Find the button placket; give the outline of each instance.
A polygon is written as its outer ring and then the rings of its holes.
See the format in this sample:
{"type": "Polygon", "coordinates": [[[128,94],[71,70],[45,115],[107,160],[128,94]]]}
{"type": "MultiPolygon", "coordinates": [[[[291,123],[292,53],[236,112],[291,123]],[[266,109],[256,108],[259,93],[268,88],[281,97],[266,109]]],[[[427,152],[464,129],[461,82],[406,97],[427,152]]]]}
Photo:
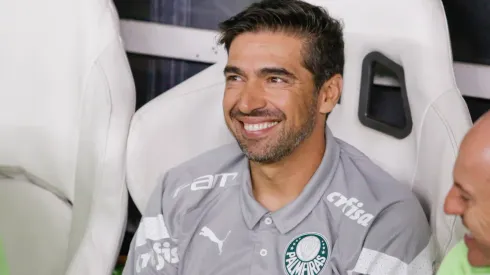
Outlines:
{"type": "Polygon", "coordinates": [[[275,265],[270,261],[273,261],[275,248],[273,244],[275,242],[273,241],[275,234],[273,233],[277,230],[273,226],[265,224],[268,217],[270,220],[270,224],[274,224],[272,218],[266,216],[261,220],[260,225],[255,233],[257,234],[255,239],[254,258],[250,271],[250,275],[262,274],[266,274],[270,267],[275,265]]]}
{"type": "Polygon", "coordinates": [[[261,249],[259,253],[262,257],[268,256],[267,255],[268,251],[265,249],[261,249]]]}

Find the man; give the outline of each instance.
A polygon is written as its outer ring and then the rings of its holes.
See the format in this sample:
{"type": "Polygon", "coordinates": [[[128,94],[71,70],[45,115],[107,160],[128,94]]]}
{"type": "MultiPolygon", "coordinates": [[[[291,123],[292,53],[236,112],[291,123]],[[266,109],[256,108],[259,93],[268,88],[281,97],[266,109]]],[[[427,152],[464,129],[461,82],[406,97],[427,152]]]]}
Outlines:
{"type": "Polygon", "coordinates": [[[239,275],[244,274],[263,275],[397,274],[424,275],[432,273],[432,261],[428,251],[430,231],[426,216],[414,195],[353,147],[333,137],[325,122],[340,97],[344,62],[344,45],[341,25],[320,8],[297,0],[266,0],[255,4],[220,25],[222,36],[220,41],[228,52],[228,62],[224,70],[226,85],[223,106],[226,124],[238,142],[208,152],[171,170],[154,192],[132,244],[124,274],[239,275]]]}
{"type": "Polygon", "coordinates": [[[454,169],[454,184],[446,198],[444,211],[448,214],[461,216],[463,223],[470,232],[445,258],[437,274],[445,275],[454,274],[462,275],[467,274],[490,274],[490,111],[483,116],[479,119],[465,137],[461,145],[454,169]]]}

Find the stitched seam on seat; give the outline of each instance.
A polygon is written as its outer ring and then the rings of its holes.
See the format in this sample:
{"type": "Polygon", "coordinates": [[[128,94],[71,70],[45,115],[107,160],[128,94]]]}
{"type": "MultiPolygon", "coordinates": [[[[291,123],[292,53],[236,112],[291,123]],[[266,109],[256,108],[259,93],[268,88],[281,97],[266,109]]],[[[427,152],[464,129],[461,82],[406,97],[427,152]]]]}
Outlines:
{"type": "MultiPolygon", "coordinates": [[[[449,134],[450,142],[453,150],[452,151],[454,157],[456,158],[457,154],[458,147],[453,130],[449,125],[448,121],[443,117],[440,111],[435,104],[435,102],[448,93],[458,91],[453,89],[444,93],[443,93],[432,102],[430,106],[431,106],[438,117],[443,124],[449,134]]],[[[454,237],[454,230],[456,226],[456,217],[451,217],[448,219],[452,220],[450,227],[451,231],[450,232],[450,237],[444,248],[444,255],[441,256],[443,256],[448,253],[450,243],[453,241],[454,237]]]]}
{"type": "MultiPolygon", "coordinates": [[[[94,69],[94,67],[98,65],[98,61],[103,53],[110,47],[114,40],[115,39],[108,39],[108,43],[103,47],[99,53],[95,54],[93,59],[88,63],[91,64],[87,67],[87,71],[83,75],[82,80],[81,91],[82,91],[80,100],[81,104],[78,107],[78,117],[76,121],[81,122],[83,118],[83,104],[87,99],[88,96],[86,92],[89,79],[91,74],[94,69]]],[[[101,12],[100,19],[108,12],[112,14],[111,8],[109,2],[107,2],[104,8],[101,12]]],[[[77,135],[77,149],[74,156],[75,160],[78,160],[79,154],[79,149],[80,135],[77,135]]],[[[72,180],[76,185],[76,169],[72,180]]],[[[78,133],[80,133],[82,129],[78,128],[78,133]]],[[[107,83],[107,77],[104,75],[106,81],[107,83]]],[[[113,30],[117,33],[117,29],[113,30]]],[[[115,37],[117,41],[117,34],[115,37]]],[[[74,166],[76,167],[76,162],[74,166]]],[[[112,99],[111,104],[112,106],[112,99]]]]}
{"type": "MultiPolygon", "coordinates": [[[[446,129],[447,133],[449,133],[449,138],[452,148],[453,156],[456,157],[457,152],[457,146],[452,129],[446,119],[442,116],[440,110],[434,105],[437,101],[448,93],[458,91],[454,89],[452,89],[442,93],[439,97],[438,95],[427,107],[424,111],[424,114],[421,121],[420,126],[419,132],[417,135],[417,152],[416,167],[418,167],[420,157],[418,144],[421,139],[423,132],[423,128],[429,111],[432,109],[439,118],[442,123],[446,129]]],[[[444,245],[444,253],[443,257],[448,252],[450,244],[454,238],[454,234],[453,234],[456,224],[456,217],[451,217],[448,219],[453,221],[450,224],[450,236],[448,241],[444,245]]],[[[413,176],[411,181],[411,185],[413,186],[417,173],[417,168],[415,168],[413,176]]],[[[435,232],[432,233],[435,235],[435,232]]]]}
{"type": "MultiPolygon", "coordinates": [[[[453,150],[452,152],[454,157],[456,158],[457,152],[457,146],[453,130],[449,125],[447,121],[442,115],[440,111],[434,103],[439,99],[445,95],[450,92],[454,92],[454,90],[452,90],[444,93],[434,100],[430,106],[433,108],[436,114],[443,123],[448,133],[450,133],[450,140],[453,150]]],[[[451,217],[449,218],[453,220],[452,221],[449,241],[445,244],[444,251],[444,255],[441,256],[443,256],[448,253],[449,249],[449,245],[453,239],[454,237],[454,231],[456,224],[456,217],[451,217]]]]}
{"type": "MultiPolygon", "coordinates": [[[[113,90],[110,84],[110,82],[105,70],[100,64],[99,61],[100,55],[96,62],[97,67],[102,74],[105,84],[108,89],[109,103],[110,108],[109,113],[109,118],[106,130],[104,151],[101,157],[102,162],[106,162],[107,158],[108,144],[110,136],[109,133],[114,120],[113,113],[113,105],[112,92],[113,90]]],[[[117,207],[120,209],[124,209],[128,206],[124,204],[127,203],[127,199],[125,200],[123,199],[125,191],[124,188],[118,188],[121,192],[119,195],[119,201],[123,202],[117,207]]],[[[103,201],[101,200],[96,200],[96,197],[102,196],[102,192],[94,192],[91,203],[94,207],[91,207],[91,212],[93,211],[95,206],[97,201],[103,201]]],[[[103,179],[106,172],[105,168],[100,170],[95,178],[95,183],[99,182],[103,179]]],[[[87,229],[92,227],[89,225],[94,222],[93,217],[87,222],[87,229]]],[[[110,266],[111,267],[115,267],[116,258],[114,258],[110,266]]],[[[105,49],[101,52],[101,56],[102,55],[112,43],[109,43],[105,49]]],[[[115,252],[117,253],[118,248],[114,244],[115,252]]],[[[123,158],[126,155],[124,151],[122,154],[123,158]]],[[[121,220],[121,217],[117,217],[117,220],[121,220]]],[[[107,273],[111,272],[111,270],[106,270],[107,273]]],[[[117,37],[115,41],[111,41],[117,43],[117,37]]],[[[123,182],[123,186],[126,184],[123,182]]],[[[90,218],[93,215],[89,215],[90,218]]],[[[122,220],[125,220],[124,216],[122,220]]],[[[122,172],[125,173],[124,169],[122,172]]],[[[123,161],[124,166],[125,161],[123,161]]],[[[120,241],[122,241],[122,237],[120,241]]]]}
{"type": "Polygon", "coordinates": [[[73,203],[61,189],[57,187],[52,185],[48,182],[41,178],[29,172],[22,167],[18,166],[0,166],[0,178],[15,180],[20,180],[25,181],[49,193],[50,193],[56,197],[70,208],[71,211],[73,203]],[[25,179],[18,179],[19,176],[23,177],[25,179]]]}
{"type": "Polygon", "coordinates": [[[417,154],[416,158],[415,165],[412,178],[410,182],[411,186],[411,188],[413,188],[415,180],[417,173],[417,169],[419,162],[420,157],[419,150],[419,142],[421,139],[421,138],[423,131],[422,131],[424,124],[426,120],[426,117],[430,108],[432,104],[428,104],[428,105],[424,111],[419,128],[417,131],[416,144],[417,142],[417,154]]]}
{"type": "MultiPolygon", "coordinates": [[[[103,168],[102,171],[97,171],[94,177],[93,188],[91,199],[89,204],[90,208],[87,217],[89,217],[86,223],[87,226],[85,230],[79,240],[80,240],[71,260],[67,264],[67,270],[69,271],[72,265],[77,257],[76,251],[80,251],[82,244],[86,242],[88,237],[92,243],[93,241],[91,235],[92,233],[90,229],[93,222],[94,202],[98,201],[94,198],[100,193],[95,191],[98,187],[97,181],[99,182],[104,172],[103,168]]],[[[110,91],[109,82],[107,76],[104,71],[101,67],[99,63],[99,59],[101,55],[106,51],[104,50],[99,54],[97,58],[93,63],[89,71],[88,76],[90,76],[96,69],[100,72],[103,77],[102,78],[106,87],[110,91]]],[[[112,110],[112,98],[110,93],[108,91],[109,104],[110,108],[109,113],[109,119],[108,126],[105,130],[105,140],[104,151],[101,155],[101,160],[105,160],[107,154],[108,132],[111,124],[112,110]]],[[[88,86],[85,86],[83,94],[84,95],[82,103],[80,106],[83,108],[85,101],[88,96],[86,90],[88,86]]],[[[79,156],[79,152],[80,148],[78,148],[77,153],[77,160],[79,156]]],[[[91,78],[87,78],[85,83],[86,85],[91,78]]],[[[80,112],[80,116],[83,116],[83,112],[84,111],[80,112]]],[[[105,49],[107,49],[111,43],[109,43],[105,49]]]]}

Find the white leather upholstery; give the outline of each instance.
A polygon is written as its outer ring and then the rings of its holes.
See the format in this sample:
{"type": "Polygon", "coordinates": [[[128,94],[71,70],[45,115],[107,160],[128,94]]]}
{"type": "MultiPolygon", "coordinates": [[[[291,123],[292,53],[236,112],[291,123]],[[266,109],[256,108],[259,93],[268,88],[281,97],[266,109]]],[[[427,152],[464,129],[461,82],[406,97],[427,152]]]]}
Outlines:
{"type": "Polygon", "coordinates": [[[127,162],[127,181],[129,192],[136,205],[141,212],[145,209],[147,201],[155,185],[160,181],[167,170],[191,158],[209,150],[234,141],[233,137],[228,130],[225,123],[222,108],[222,101],[224,89],[224,81],[223,74],[224,62],[212,66],[152,100],[137,111],[133,118],[128,139],[127,162]]]}
{"type": "Polygon", "coordinates": [[[125,226],[127,206],[127,190],[125,186],[125,162],[127,135],[135,104],[135,89],[126,55],[119,36],[119,20],[111,0],[81,0],[75,1],[53,0],[25,0],[21,1],[0,1],[0,232],[11,274],[20,275],[88,275],[110,275],[116,261],[125,226]]]}
{"type": "Polygon", "coordinates": [[[453,182],[452,177],[452,169],[459,144],[472,123],[467,107],[456,85],[452,64],[452,55],[444,9],[440,0],[412,0],[400,1],[378,0],[365,1],[343,0],[317,0],[309,2],[319,4],[323,3],[334,17],[342,18],[345,24],[346,56],[344,90],[341,102],[332,113],[327,122],[336,136],[354,145],[401,182],[410,185],[421,201],[430,217],[439,261],[462,236],[463,230],[460,220],[444,214],[443,209],[444,198],[453,182]],[[397,139],[362,125],[358,117],[359,94],[361,79],[362,62],[365,56],[372,51],[378,51],[403,67],[408,98],[413,124],[411,133],[405,139],[397,139]]]}
{"type": "MultiPolygon", "coordinates": [[[[326,7],[332,15],[343,20],[345,25],[346,57],[344,90],[341,103],[329,117],[328,123],[335,135],[356,146],[404,184],[409,184],[418,195],[430,216],[430,221],[436,235],[435,242],[439,260],[461,236],[461,224],[452,217],[445,216],[442,209],[444,197],[452,183],[452,167],[459,143],[471,124],[467,108],[456,86],[453,73],[451,53],[444,11],[440,0],[409,0],[401,1],[379,0],[364,1],[344,0],[316,0],[308,2],[326,7]],[[404,68],[413,125],[411,132],[405,139],[398,139],[362,125],[358,118],[358,110],[362,63],[365,55],[375,50],[381,52],[404,68]]],[[[128,188],[139,209],[143,210],[149,195],[166,170],[198,154],[233,140],[224,123],[221,105],[224,87],[224,79],[222,75],[223,63],[211,67],[160,96],[139,110],[133,119],[128,142],[128,188]]]]}

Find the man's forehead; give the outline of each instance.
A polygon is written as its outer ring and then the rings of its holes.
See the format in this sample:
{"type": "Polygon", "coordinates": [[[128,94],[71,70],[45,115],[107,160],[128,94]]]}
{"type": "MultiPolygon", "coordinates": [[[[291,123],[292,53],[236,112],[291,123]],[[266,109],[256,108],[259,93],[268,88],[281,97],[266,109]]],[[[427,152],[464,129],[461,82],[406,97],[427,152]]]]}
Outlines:
{"type": "Polygon", "coordinates": [[[479,166],[490,167],[490,138],[481,136],[476,138],[466,138],[461,144],[456,163],[463,166],[469,166],[474,167],[479,166]]]}
{"type": "Polygon", "coordinates": [[[470,130],[465,137],[461,145],[456,165],[466,169],[471,176],[480,184],[484,185],[486,189],[490,192],[490,117],[490,111],[481,116],[480,118],[470,130]]]}
{"type": "Polygon", "coordinates": [[[470,188],[475,189],[479,189],[484,186],[486,189],[490,189],[490,163],[486,161],[481,157],[481,153],[469,150],[464,150],[468,148],[464,148],[460,152],[455,163],[453,173],[454,181],[458,183],[465,189],[470,188]]]}
{"type": "Polygon", "coordinates": [[[256,32],[249,32],[243,33],[237,36],[233,41],[230,46],[230,52],[235,49],[250,48],[250,46],[258,47],[262,49],[275,48],[279,50],[290,51],[294,51],[302,48],[304,40],[300,36],[281,31],[260,31],[256,32]]]}
{"type": "Polygon", "coordinates": [[[256,61],[261,60],[265,62],[292,63],[300,64],[301,58],[302,41],[300,39],[290,36],[277,33],[261,32],[259,33],[246,33],[238,36],[231,45],[228,58],[230,62],[256,61]]]}
{"type": "Polygon", "coordinates": [[[303,75],[305,76],[310,73],[304,66],[302,51],[302,41],[298,38],[287,34],[267,32],[260,32],[258,33],[247,33],[239,35],[233,42],[230,49],[227,66],[238,68],[245,73],[256,73],[267,68],[281,68],[297,76],[303,75]]]}

